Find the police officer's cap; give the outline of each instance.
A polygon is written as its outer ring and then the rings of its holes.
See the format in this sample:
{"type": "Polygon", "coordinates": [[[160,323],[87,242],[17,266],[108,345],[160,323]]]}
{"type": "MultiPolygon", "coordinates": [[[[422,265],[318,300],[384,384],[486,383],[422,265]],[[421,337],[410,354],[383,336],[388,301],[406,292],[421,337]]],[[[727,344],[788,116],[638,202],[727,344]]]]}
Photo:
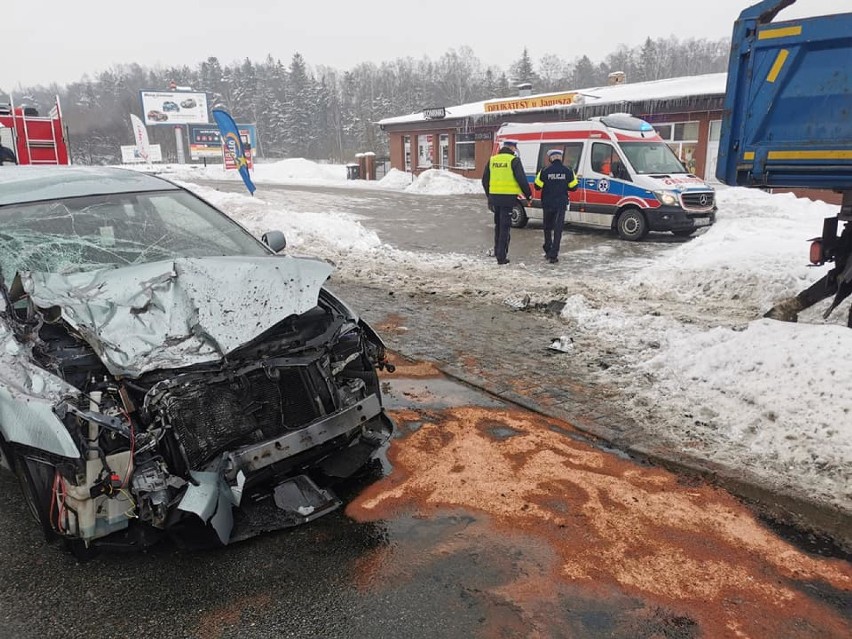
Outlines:
{"type": "Polygon", "coordinates": [[[511,140],[505,140],[502,142],[502,146],[504,146],[517,147],[518,143],[518,141],[517,140],[513,140],[509,139],[511,140]]]}
{"type": "Polygon", "coordinates": [[[553,149],[549,151],[548,152],[547,154],[550,159],[552,159],[557,157],[561,158],[563,154],[562,150],[558,149],[553,149]]]}

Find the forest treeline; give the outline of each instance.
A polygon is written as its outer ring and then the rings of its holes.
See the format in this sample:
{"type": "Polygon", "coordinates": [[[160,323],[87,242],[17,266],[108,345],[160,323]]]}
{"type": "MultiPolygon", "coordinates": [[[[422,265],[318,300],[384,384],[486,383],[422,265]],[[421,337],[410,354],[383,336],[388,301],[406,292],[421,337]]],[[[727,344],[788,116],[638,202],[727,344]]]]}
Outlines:
{"type": "MultiPolygon", "coordinates": [[[[320,160],[347,161],[358,151],[387,152],[387,138],[374,123],[381,119],[416,112],[428,107],[449,106],[517,94],[516,84],[530,82],[535,93],[604,86],[611,71],[624,71],[628,83],[725,71],[727,64],[728,40],[648,38],[643,45],[631,48],[622,45],[598,63],[583,55],[570,61],[553,53],[533,61],[525,48],[508,70],[484,64],[468,46],[449,50],[439,58],[400,58],[378,64],[361,63],[346,71],[323,66],[311,66],[298,52],[286,63],[269,55],[264,61],[244,61],[226,65],[211,56],[194,67],[180,66],[150,69],[137,64],[122,64],[66,85],[25,87],[12,93],[16,104],[30,103],[46,113],[51,107],[54,95],[59,95],[70,138],[73,162],[84,164],[110,164],[120,162],[119,145],[134,143],[128,114],[141,115],[139,90],[166,90],[170,82],[208,93],[210,107],[220,106],[230,111],[238,122],[257,124],[260,152],[266,158],[302,157],[320,160]]],[[[151,143],[160,143],[166,160],[175,160],[175,138],[172,127],[149,127],[151,143]]]]}

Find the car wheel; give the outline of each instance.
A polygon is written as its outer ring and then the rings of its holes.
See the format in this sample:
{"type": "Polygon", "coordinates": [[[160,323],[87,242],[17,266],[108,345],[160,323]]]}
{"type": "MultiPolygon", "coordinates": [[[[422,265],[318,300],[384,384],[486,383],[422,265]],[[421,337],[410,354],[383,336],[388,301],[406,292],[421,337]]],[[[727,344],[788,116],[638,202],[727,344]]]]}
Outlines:
{"type": "Polygon", "coordinates": [[[51,490],[51,484],[55,470],[53,466],[43,463],[29,460],[21,455],[16,455],[14,466],[15,474],[28,508],[34,520],[39,523],[45,536],[49,540],[53,534],[49,519],[49,513],[51,490]]]}
{"type": "Polygon", "coordinates": [[[672,234],[678,237],[689,237],[697,230],[693,228],[694,229],[688,229],[676,230],[672,231],[672,234]]]}
{"type": "Polygon", "coordinates": [[[619,217],[616,225],[618,234],[623,240],[634,241],[640,240],[646,236],[649,230],[645,217],[639,210],[633,209],[627,209],[619,217]]]}
{"type": "Polygon", "coordinates": [[[526,226],[528,222],[528,217],[523,206],[517,203],[512,210],[511,215],[511,226],[515,228],[522,228],[526,226]]]}

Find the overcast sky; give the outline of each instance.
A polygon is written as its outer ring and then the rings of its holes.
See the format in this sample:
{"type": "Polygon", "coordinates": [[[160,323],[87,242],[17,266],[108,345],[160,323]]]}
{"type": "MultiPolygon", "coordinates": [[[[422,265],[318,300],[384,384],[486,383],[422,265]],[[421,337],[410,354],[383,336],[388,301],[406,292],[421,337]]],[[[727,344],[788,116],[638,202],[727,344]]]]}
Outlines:
{"type": "MultiPolygon", "coordinates": [[[[269,53],[287,63],[295,52],[300,52],[310,66],[325,65],[344,70],[364,61],[380,62],[406,56],[439,58],[448,49],[469,45],[484,64],[506,69],[527,47],[534,61],[550,52],[569,60],[584,54],[599,62],[621,42],[631,47],[642,43],[646,36],[715,39],[729,36],[736,16],[753,0],[609,0],[605,2],[494,0],[429,0],[417,4],[385,0],[324,0],[294,3],[271,0],[206,0],[146,1],[129,3],[118,0],[4,0],[0,22],[0,89],[8,90],[23,86],[77,81],[85,74],[93,75],[116,64],[135,62],[145,66],[194,65],[209,56],[217,56],[224,65],[245,58],[261,60],[269,53]]],[[[852,11],[852,0],[801,0],[780,14],[783,19],[852,11]]]]}

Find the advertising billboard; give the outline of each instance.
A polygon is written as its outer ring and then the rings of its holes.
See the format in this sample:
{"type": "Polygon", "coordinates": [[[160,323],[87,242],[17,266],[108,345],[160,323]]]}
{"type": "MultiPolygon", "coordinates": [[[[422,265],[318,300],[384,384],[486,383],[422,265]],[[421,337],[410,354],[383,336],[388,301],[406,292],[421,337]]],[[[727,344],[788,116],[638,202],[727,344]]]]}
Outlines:
{"type": "Polygon", "coordinates": [[[149,145],[148,150],[149,156],[146,160],[142,155],[138,146],[134,145],[121,145],[122,163],[128,164],[133,163],[162,162],[162,157],[161,148],[158,143],[153,145],[149,145]]]}
{"type": "Polygon", "coordinates": [[[166,125],[205,124],[209,122],[207,98],[206,94],[202,92],[170,91],[140,91],[140,98],[145,125],[166,125]]]}
{"type": "MultiPolygon", "coordinates": [[[[194,160],[204,158],[221,157],[223,152],[221,136],[216,124],[209,125],[189,125],[188,130],[190,157],[194,160]]],[[[257,137],[256,124],[237,124],[246,152],[247,160],[252,156],[257,146],[257,137]],[[251,150],[251,154],[247,151],[251,150]]]]}

